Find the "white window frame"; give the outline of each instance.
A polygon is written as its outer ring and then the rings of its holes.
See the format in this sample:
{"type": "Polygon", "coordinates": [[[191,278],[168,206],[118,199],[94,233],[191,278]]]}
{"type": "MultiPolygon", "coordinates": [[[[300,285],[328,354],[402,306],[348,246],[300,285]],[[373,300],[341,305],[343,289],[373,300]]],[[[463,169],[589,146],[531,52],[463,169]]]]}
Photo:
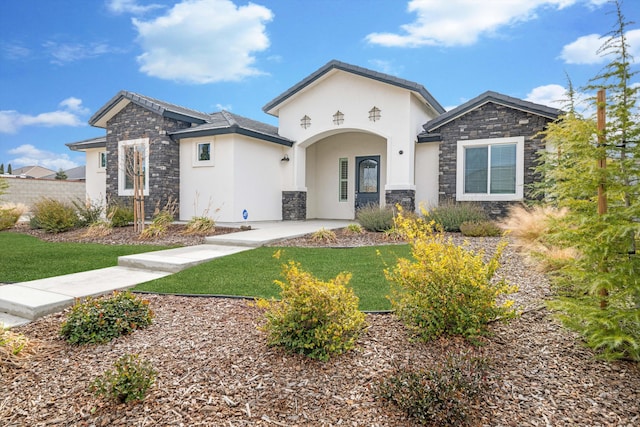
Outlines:
{"type": "Polygon", "coordinates": [[[145,175],[145,181],[144,195],[149,196],[149,138],[140,138],[138,139],[119,141],[118,146],[118,196],[133,196],[133,189],[125,189],[125,176],[126,172],[125,163],[125,148],[129,146],[144,146],[143,156],[145,175]]]}
{"type": "Polygon", "coordinates": [[[214,139],[209,140],[203,140],[194,142],[193,147],[193,159],[192,166],[197,167],[207,167],[214,166],[214,139]],[[203,144],[210,144],[210,160],[199,160],[199,146],[203,144]]]}
{"type": "Polygon", "coordinates": [[[99,151],[98,154],[98,171],[103,172],[106,170],[107,158],[107,151],[99,151]],[[104,164],[103,162],[104,159],[104,164]]]}
{"type": "MultiPolygon", "coordinates": [[[[495,138],[472,140],[457,140],[456,182],[456,200],[461,201],[518,201],[523,199],[524,195],[524,136],[517,137],[495,138]],[[472,147],[500,145],[506,144],[516,144],[516,178],[515,193],[511,194],[469,193],[467,195],[464,191],[465,175],[465,148],[472,147]]],[[[487,191],[491,191],[489,185],[487,191]]]]}
{"type": "Polygon", "coordinates": [[[338,185],[338,200],[340,203],[349,202],[349,183],[348,178],[349,172],[348,167],[349,169],[349,163],[348,158],[344,157],[345,158],[339,158],[338,185]],[[346,176],[343,176],[343,163],[346,170],[346,176]],[[343,182],[347,186],[343,195],[343,182]]]}

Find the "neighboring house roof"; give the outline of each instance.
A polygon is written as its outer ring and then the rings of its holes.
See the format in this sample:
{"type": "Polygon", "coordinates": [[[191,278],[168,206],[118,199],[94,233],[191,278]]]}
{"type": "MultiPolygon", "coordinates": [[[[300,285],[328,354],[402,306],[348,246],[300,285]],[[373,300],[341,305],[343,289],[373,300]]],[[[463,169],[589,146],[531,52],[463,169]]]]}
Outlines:
{"type": "Polygon", "coordinates": [[[332,60],[322,67],[295,85],[272,100],[262,108],[265,113],[277,116],[276,107],[331,71],[335,69],[358,75],[409,90],[418,94],[438,113],[441,114],[445,112],[444,108],[437,101],[423,86],[417,83],[390,75],[345,63],[337,60],[332,60]]]}
{"type": "Polygon", "coordinates": [[[67,147],[74,151],[83,151],[87,149],[96,148],[102,148],[106,147],[106,136],[99,137],[93,138],[71,143],[66,143],[67,147]]]}
{"type": "Polygon", "coordinates": [[[106,128],[107,121],[114,116],[130,103],[134,103],[140,106],[163,116],[187,122],[200,124],[206,122],[209,115],[205,113],[200,112],[153,98],[128,91],[122,90],[117,94],[95,113],[89,120],[89,124],[97,127],[106,128]]]}
{"type": "Polygon", "coordinates": [[[12,172],[13,175],[24,175],[28,177],[35,178],[42,178],[52,173],[56,174],[53,170],[36,165],[34,166],[26,166],[19,168],[13,169],[12,172]]]}
{"type": "Polygon", "coordinates": [[[224,111],[210,114],[206,123],[194,127],[183,129],[170,133],[171,137],[182,138],[187,138],[214,135],[235,133],[268,141],[287,146],[293,146],[293,141],[279,135],[277,127],[232,113],[224,111]]]}
{"type": "MultiPolygon", "coordinates": [[[[77,166],[79,167],[72,168],[64,171],[67,177],[66,180],[73,181],[82,181],[86,179],[86,166],[77,166]]],[[[41,178],[48,179],[55,179],[57,172],[43,177],[41,178]]]]}
{"type": "Polygon", "coordinates": [[[427,122],[423,127],[424,131],[418,135],[419,142],[427,142],[439,140],[439,134],[433,132],[446,124],[488,103],[500,104],[505,106],[541,116],[554,120],[562,113],[562,110],[530,102],[491,91],[488,91],[475,98],[427,122]]]}

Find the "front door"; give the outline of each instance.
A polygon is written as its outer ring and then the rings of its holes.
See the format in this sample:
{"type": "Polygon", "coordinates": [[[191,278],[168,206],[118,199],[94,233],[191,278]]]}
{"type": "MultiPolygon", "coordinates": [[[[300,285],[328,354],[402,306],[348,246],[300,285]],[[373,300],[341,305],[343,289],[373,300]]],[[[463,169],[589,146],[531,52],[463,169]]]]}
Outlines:
{"type": "Polygon", "coordinates": [[[370,204],[375,205],[379,205],[380,193],[379,187],[380,181],[380,156],[364,156],[362,157],[356,157],[356,170],[355,211],[370,204]]]}

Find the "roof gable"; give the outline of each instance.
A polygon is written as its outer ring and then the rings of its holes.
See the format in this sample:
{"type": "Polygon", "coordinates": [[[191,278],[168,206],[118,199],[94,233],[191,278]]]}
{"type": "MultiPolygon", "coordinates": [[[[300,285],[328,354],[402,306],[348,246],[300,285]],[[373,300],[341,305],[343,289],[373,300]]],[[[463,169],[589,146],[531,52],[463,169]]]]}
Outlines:
{"type": "Polygon", "coordinates": [[[544,117],[554,120],[562,113],[562,110],[512,97],[491,91],[488,91],[480,95],[426,123],[423,127],[425,133],[431,133],[435,131],[446,124],[463,116],[474,110],[479,108],[488,103],[494,103],[503,105],[508,107],[544,117]]]}
{"type": "Polygon", "coordinates": [[[106,128],[108,121],[126,107],[129,103],[133,103],[162,116],[192,123],[204,123],[207,119],[207,114],[152,98],[123,90],[117,94],[95,113],[89,120],[89,124],[97,127],[106,128]]]}
{"type": "Polygon", "coordinates": [[[402,88],[413,92],[420,97],[439,114],[444,113],[444,109],[423,86],[417,83],[386,74],[342,62],[336,60],[332,60],[322,67],[266,104],[262,109],[265,113],[277,116],[277,107],[329,73],[334,70],[339,70],[371,79],[402,88]]]}

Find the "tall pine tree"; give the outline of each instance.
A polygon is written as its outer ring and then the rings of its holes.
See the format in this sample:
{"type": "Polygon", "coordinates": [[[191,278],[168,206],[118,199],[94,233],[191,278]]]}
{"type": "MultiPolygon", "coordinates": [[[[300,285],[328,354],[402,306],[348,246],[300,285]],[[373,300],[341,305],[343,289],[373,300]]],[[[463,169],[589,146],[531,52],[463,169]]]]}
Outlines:
{"type": "MultiPolygon", "coordinates": [[[[636,73],[631,70],[632,59],[629,52],[626,30],[632,23],[625,20],[620,3],[616,1],[616,24],[598,53],[610,59],[604,70],[591,81],[586,90],[606,90],[605,110],[607,118],[605,130],[599,131],[593,118],[584,119],[572,109],[558,121],[550,125],[545,132],[545,141],[554,150],[548,150],[538,171],[544,176],[541,188],[549,202],[569,209],[567,216],[553,224],[548,239],[555,244],[578,249],[580,255],[555,275],[558,296],[551,304],[565,324],[583,334],[588,344],[610,358],[626,358],[640,361],[640,256],[636,251],[640,236],[640,130],[637,104],[639,87],[631,84],[630,80],[636,73]],[[598,213],[598,187],[603,183],[608,206],[605,213],[598,213]],[[600,158],[607,158],[606,169],[597,163],[600,158]]],[[[598,107],[595,97],[591,102],[598,107]]]]}

